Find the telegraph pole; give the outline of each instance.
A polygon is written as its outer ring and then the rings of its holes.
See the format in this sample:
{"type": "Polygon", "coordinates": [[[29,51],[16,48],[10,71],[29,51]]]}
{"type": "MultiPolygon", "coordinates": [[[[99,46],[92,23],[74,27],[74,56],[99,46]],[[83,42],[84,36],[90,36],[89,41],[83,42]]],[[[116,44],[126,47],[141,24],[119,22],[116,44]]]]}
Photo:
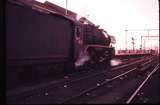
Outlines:
{"type": "Polygon", "coordinates": [[[142,37],[144,36],[141,36],[141,43],[140,48],[142,51],[142,37]]]}
{"type": "Polygon", "coordinates": [[[133,48],[133,52],[135,48],[134,49],[135,45],[134,47],[135,43],[134,40],[135,40],[132,36],[131,40],[132,39],[133,48]]]}
{"type": "Polygon", "coordinates": [[[144,39],[143,48],[144,46],[144,52],[145,50],[145,41],[144,39]]]}
{"type": "Polygon", "coordinates": [[[125,33],[126,31],[125,42],[125,49],[127,52],[127,32],[128,30],[126,28],[125,33]]]}
{"type": "Polygon", "coordinates": [[[66,8],[65,15],[67,15],[67,10],[68,0],[66,0],[66,8]]]}

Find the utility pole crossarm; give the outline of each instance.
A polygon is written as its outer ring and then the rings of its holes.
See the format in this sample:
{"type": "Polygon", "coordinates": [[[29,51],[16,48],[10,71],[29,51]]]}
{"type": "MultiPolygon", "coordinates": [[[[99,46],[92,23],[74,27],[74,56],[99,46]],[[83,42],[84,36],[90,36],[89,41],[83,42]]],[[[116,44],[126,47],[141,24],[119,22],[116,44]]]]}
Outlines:
{"type": "Polygon", "coordinates": [[[68,0],[66,0],[66,8],[65,15],[67,15],[67,10],[68,0]]]}
{"type": "Polygon", "coordinates": [[[141,36],[144,37],[160,37],[158,36],[141,36]]]}
{"type": "MultiPolygon", "coordinates": [[[[125,48],[127,51],[127,41],[128,31],[147,31],[148,32],[148,36],[141,36],[141,43],[140,47],[142,50],[142,38],[144,37],[148,37],[148,41],[149,39],[149,37],[158,37],[160,36],[150,36],[149,33],[149,32],[154,30],[158,30],[160,29],[156,29],[152,28],[153,29],[126,29],[125,32],[126,33],[125,38],[125,48]]],[[[144,43],[145,43],[145,42],[144,41],[144,43]]]]}
{"type": "Polygon", "coordinates": [[[126,29],[129,31],[149,31],[156,30],[160,30],[158,29],[126,29]]]}

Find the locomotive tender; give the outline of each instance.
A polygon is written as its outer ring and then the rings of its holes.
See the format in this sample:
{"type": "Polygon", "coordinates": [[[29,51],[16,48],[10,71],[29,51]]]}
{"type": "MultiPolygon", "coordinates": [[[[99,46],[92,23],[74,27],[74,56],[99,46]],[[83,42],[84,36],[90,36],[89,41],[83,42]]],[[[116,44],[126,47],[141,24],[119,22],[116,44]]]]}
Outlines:
{"type": "Polygon", "coordinates": [[[107,62],[113,57],[115,52],[112,44],[115,43],[115,37],[108,35],[106,31],[96,26],[83,17],[79,20],[75,20],[65,16],[59,14],[46,8],[38,6],[35,4],[26,3],[21,0],[8,0],[6,8],[6,33],[7,45],[7,73],[11,75],[15,74],[15,71],[20,73],[23,69],[26,72],[33,70],[36,72],[49,72],[53,72],[60,69],[64,70],[63,67],[67,68],[69,67],[70,69],[64,69],[66,70],[70,70],[76,66],[80,66],[88,62],[96,63],[99,62],[107,62]]]}

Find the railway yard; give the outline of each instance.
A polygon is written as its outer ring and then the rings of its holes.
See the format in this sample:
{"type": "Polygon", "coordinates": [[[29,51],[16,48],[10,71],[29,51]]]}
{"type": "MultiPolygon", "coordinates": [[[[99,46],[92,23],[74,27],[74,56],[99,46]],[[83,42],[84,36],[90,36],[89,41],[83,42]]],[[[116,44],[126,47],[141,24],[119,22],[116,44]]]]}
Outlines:
{"type": "Polygon", "coordinates": [[[158,91],[159,87],[158,83],[159,79],[159,65],[158,56],[149,55],[145,56],[130,58],[120,59],[121,63],[117,65],[112,66],[108,67],[96,68],[92,67],[84,68],[87,70],[80,71],[73,73],[69,74],[65,74],[51,80],[46,78],[38,83],[34,83],[26,85],[22,87],[10,89],[7,93],[7,103],[26,104],[49,104],[56,103],[60,104],[65,103],[149,103],[147,102],[154,103],[159,103],[159,97],[158,91]]]}
{"type": "MultiPolygon", "coordinates": [[[[143,41],[143,37],[149,37],[149,31],[157,30],[159,29],[147,29],[148,33],[148,36],[142,36],[141,37],[141,44],[140,48],[135,48],[135,38],[131,37],[133,48],[127,48],[127,32],[130,31],[126,29],[126,38],[125,49],[116,47],[116,37],[100,27],[100,25],[95,24],[83,16],[78,19],[77,16],[78,14],[47,1],[42,3],[35,0],[7,0],[6,5],[6,75],[6,103],[9,104],[83,104],[104,104],[123,103],[127,104],[134,103],[160,103],[160,96],[159,91],[160,87],[159,82],[160,82],[159,45],[158,45],[143,41]],[[150,49],[144,43],[151,44],[150,49]]],[[[156,35],[151,37],[156,39],[157,40],[159,36],[156,35]]],[[[122,37],[118,33],[117,37],[122,37]]],[[[123,41],[118,42],[123,44],[123,41]]]]}

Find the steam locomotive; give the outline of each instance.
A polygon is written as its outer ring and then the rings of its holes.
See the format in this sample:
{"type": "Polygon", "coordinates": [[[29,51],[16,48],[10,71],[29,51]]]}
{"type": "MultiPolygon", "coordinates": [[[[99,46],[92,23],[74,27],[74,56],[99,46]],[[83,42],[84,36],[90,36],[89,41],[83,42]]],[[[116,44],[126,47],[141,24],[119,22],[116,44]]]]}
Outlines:
{"type": "Polygon", "coordinates": [[[12,75],[12,77],[14,73],[16,78],[15,70],[17,73],[26,72],[24,73],[33,72],[49,72],[62,71],[66,68],[70,68],[65,70],[70,70],[75,67],[83,66],[83,65],[89,63],[87,62],[92,62],[92,64],[109,61],[115,54],[115,50],[113,46],[115,42],[115,38],[109,34],[104,30],[95,25],[85,18],[82,18],[78,20],[75,20],[63,15],[56,13],[55,12],[32,3],[33,4],[22,2],[22,0],[8,0],[6,7],[6,38],[7,42],[6,46],[7,48],[7,75],[12,75]]]}

